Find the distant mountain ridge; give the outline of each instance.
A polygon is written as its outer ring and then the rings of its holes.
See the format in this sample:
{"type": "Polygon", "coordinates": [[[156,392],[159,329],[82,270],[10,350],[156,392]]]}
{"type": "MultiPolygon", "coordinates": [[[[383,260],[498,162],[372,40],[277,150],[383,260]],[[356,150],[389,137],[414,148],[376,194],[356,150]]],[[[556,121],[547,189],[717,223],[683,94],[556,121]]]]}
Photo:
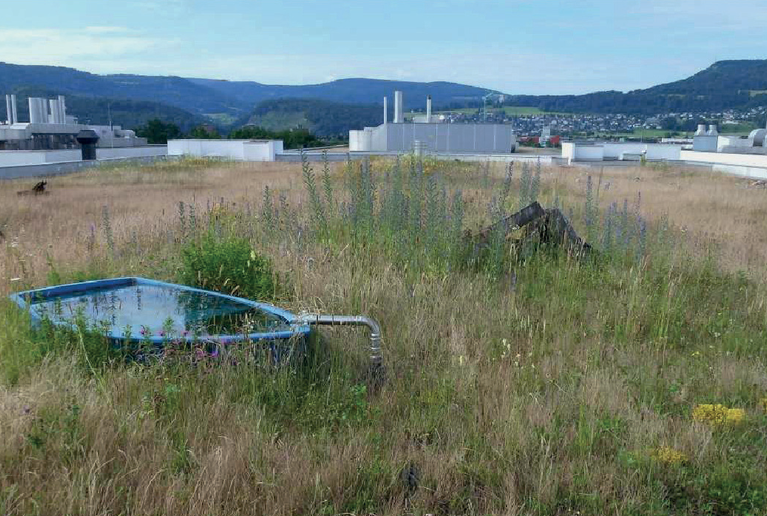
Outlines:
{"type": "Polygon", "coordinates": [[[265,100],[285,98],[312,98],[338,102],[368,104],[380,104],[384,95],[393,96],[394,90],[403,90],[406,107],[425,104],[426,94],[434,95],[436,105],[443,105],[462,100],[477,100],[492,90],[446,82],[423,83],[369,79],[345,79],[322,84],[300,86],[268,85],[252,82],[238,82],[204,79],[192,79],[170,76],[149,76],[125,74],[109,75],[98,75],[69,68],[49,66],[31,66],[0,63],[0,93],[12,92],[21,87],[40,87],[60,94],[157,102],[177,107],[198,115],[224,114],[236,118],[249,115],[257,104],[265,100]]]}
{"type": "Polygon", "coordinates": [[[427,83],[359,78],[350,78],[337,80],[321,84],[293,86],[289,85],[279,85],[271,86],[253,82],[243,82],[203,79],[189,79],[195,84],[212,89],[231,98],[235,98],[244,103],[255,105],[265,100],[292,98],[315,99],[354,104],[381,104],[384,96],[388,96],[392,102],[394,90],[403,91],[404,97],[403,102],[405,109],[424,107],[427,95],[432,95],[436,106],[446,106],[452,103],[464,101],[478,101],[485,95],[497,91],[448,82],[431,82],[427,83]]]}
{"type": "MultiPolygon", "coordinates": [[[[201,121],[215,121],[224,127],[268,118],[264,105],[280,112],[271,118],[288,117],[295,123],[319,126],[318,114],[332,118],[321,130],[334,134],[347,123],[372,119],[372,106],[380,106],[383,96],[392,97],[395,90],[403,90],[405,109],[423,108],[427,94],[433,96],[435,109],[464,104],[479,106],[483,96],[494,90],[447,82],[426,83],[357,78],[338,80],[322,84],[294,86],[261,84],[256,82],[123,74],[99,75],[64,67],[15,65],[0,62],[0,94],[36,90],[75,97],[68,104],[71,114],[102,120],[97,111],[116,102],[123,102],[113,122],[128,127],[137,120],[145,120],[152,112],[187,125],[201,121]],[[324,105],[299,102],[307,99],[328,102],[324,105]],[[141,111],[132,117],[131,110],[141,111]],[[90,105],[86,99],[96,99],[90,105]]],[[[597,92],[584,95],[512,95],[506,97],[506,105],[538,108],[546,112],[653,114],[688,111],[714,111],[767,105],[767,60],[742,60],[738,61],[721,61],[686,79],[642,90],[597,92]]],[[[4,103],[0,102],[0,114],[4,113],[4,103]]]]}
{"type": "Polygon", "coordinates": [[[630,91],[626,93],[615,91],[597,92],[584,95],[539,96],[525,95],[511,96],[508,100],[509,105],[535,107],[545,111],[555,111],[591,113],[653,114],[690,111],[697,112],[718,111],[728,109],[744,109],[760,106],[767,106],[767,60],[731,60],[717,62],[708,68],[686,79],[656,86],[647,89],[630,91]]]}

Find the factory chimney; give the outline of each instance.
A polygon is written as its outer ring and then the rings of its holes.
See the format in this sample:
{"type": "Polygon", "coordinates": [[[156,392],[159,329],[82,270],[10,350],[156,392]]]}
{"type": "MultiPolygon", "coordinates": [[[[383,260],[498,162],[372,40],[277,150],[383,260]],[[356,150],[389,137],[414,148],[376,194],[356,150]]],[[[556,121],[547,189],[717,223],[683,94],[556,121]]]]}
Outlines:
{"type": "Polygon", "coordinates": [[[11,124],[19,123],[18,122],[18,118],[17,105],[16,96],[17,95],[13,94],[10,96],[11,100],[11,124]]]}
{"type": "Polygon", "coordinates": [[[388,120],[388,98],[384,96],[383,103],[383,124],[387,126],[388,120]]]}
{"type": "Polygon", "coordinates": [[[7,122],[9,125],[12,124],[12,113],[10,95],[6,94],[6,104],[7,122]]]}
{"type": "Polygon", "coordinates": [[[49,122],[53,124],[58,124],[58,103],[56,99],[51,99],[48,101],[50,110],[50,115],[49,122]]]}
{"type": "Polygon", "coordinates": [[[432,121],[432,98],[430,94],[429,96],[427,96],[426,117],[426,123],[431,123],[432,121]]]}
{"type": "Polygon", "coordinates": [[[30,97],[28,99],[29,111],[30,123],[34,124],[39,123],[37,116],[38,115],[37,111],[37,99],[30,97]]]}
{"type": "Polygon", "coordinates": [[[695,136],[702,136],[706,134],[706,125],[704,124],[698,124],[698,126],[695,136]]]}
{"type": "Polygon", "coordinates": [[[714,124],[713,124],[709,126],[709,129],[707,133],[705,134],[712,136],[718,136],[719,132],[718,134],[717,126],[714,124]]]}
{"type": "Polygon", "coordinates": [[[58,99],[58,105],[60,113],[60,123],[62,124],[66,124],[66,114],[65,97],[59,94],[58,99]]]}
{"type": "Polygon", "coordinates": [[[394,111],[394,123],[404,123],[403,110],[403,93],[400,91],[395,91],[395,95],[394,104],[395,102],[394,111]]]}

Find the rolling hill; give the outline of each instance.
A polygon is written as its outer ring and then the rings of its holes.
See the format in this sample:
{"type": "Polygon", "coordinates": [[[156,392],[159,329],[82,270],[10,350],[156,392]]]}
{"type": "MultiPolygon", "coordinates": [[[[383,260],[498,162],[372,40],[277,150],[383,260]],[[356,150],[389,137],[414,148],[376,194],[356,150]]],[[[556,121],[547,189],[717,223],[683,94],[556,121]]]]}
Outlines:
{"type": "MultiPolygon", "coordinates": [[[[448,82],[424,83],[357,78],[338,80],[322,84],[296,86],[263,84],[255,82],[122,74],[118,75],[98,75],[69,68],[48,66],[26,66],[0,63],[0,93],[41,91],[48,95],[67,94],[70,112],[84,119],[101,122],[107,121],[107,106],[111,106],[113,122],[130,128],[154,116],[187,127],[204,121],[216,123],[224,129],[247,123],[260,123],[275,129],[305,126],[323,135],[340,135],[350,128],[379,123],[382,96],[392,96],[395,90],[404,91],[405,109],[422,108],[427,95],[432,95],[435,109],[479,105],[483,95],[492,90],[448,82]]],[[[515,95],[507,97],[504,105],[552,112],[650,114],[686,111],[711,111],[767,105],[767,60],[744,60],[740,61],[721,61],[686,79],[642,90],[597,92],[584,95],[515,95]]]]}
{"type": "Polygon", "coordinates": [[[384,95],[392,96],[395,89],[404,91],[406,107],[424,104],[427,93],[435,97],[435,107],[456,102],[478,100],[490,90],[446,82],[424,83],[362,79],[345,79],[322,84],[301,86],[267,85],[251,82],[234,82],[218,80],[120,74],[116,75],[98,75],[63,67],[43,66],[29,66],[0,63],[0,93],[14,92],[21,87],[38,87],[59,94],[154,102],[173,106],[198,115],[223,115],[236,119],[249,115],[257,104],[265,100],[288,98],[311,98],[347,103],[380,104],[384,95]]]}
{"type": "Polygon", "coordinates": [[[727,109],[740,109],[767,105],[767,60],[734,60],[716,62],[710,67],[686,79],[641,90],[636,90],[625,93],[617,91],[598,92],[584,95],[542,96],[518,95],[507,100],[509,105],[534,107],[546,111],[582,112],[597,113],[652,114],[689,111],[717,111],[727,109]]]}
{"type": "Polygon", "coordinates": [[[252,82],[236,82],[202,79],[190,79],[197,85],[213,89],[222,94],[239,100],[244,103],[257,104],[264,100],[290,98],[318,99],[336,102],[356,104],[382,104],[383,97],[388,96],[392,101],[394,90],[403,91],[404,97],[403,103],[406,109],[425,106],[426,95],[433,95],[435,107],[447,106],[454,103],[478,101],[491,90],[447,82],[434,82],[426,83],[356,78],[338,80],[322,84],[295,86],[270,86],[252,82]]]}
{"type": "Polygon", "coordinates": [[[381,124],[382,114],[382,108],[374,105],[347,104],[315,99],[278,99],[261,102],[246,123],[274,131],[298,128],[304,128],[321,137],[347,137],[349,129],[381,124]]]}

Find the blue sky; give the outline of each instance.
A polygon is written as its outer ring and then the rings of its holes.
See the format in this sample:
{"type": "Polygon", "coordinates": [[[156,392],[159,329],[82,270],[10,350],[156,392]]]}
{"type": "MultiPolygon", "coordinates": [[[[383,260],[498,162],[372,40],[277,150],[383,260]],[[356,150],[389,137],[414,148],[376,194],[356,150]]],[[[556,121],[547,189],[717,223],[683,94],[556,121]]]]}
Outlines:
{"type": "Polygon", "coordinates": [[[508,93],[543,94],[582,93],[606,89],[629,90],[685,78],[718,60],[767,58],[767,0],[743,0],[732,3],[715,0],[641,0],[630,2],[607,0],[409,0],[295,0],[291,1],[229,0],[2,0],[4,15],[0,21],[0,61],[22,64],[62,65],[97,73],[133,73],[247,80],[271,84],[307,84],[348,77],[362,77],[425,81],[446,80],[497,89],[508,93]]]}

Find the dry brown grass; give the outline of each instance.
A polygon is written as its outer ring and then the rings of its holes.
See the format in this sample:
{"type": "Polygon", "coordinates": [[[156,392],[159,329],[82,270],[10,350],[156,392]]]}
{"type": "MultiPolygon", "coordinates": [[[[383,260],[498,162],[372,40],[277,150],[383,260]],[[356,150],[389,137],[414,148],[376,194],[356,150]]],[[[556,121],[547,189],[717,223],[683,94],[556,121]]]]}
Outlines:
{"type": "MultiPolygon", "coordinates": [[[[176,221],[178,201],[203,208],[222,199],[232,203],[251,204],[256,210],[265,186],[286,194],[290,203],[302,202],[300,165],[285,163],[231,164],[154,174],[138,169],[95,170],[49,180],[50,195],[42,197],[17,196],[14,192],[28,187],[34,180],[7,181],[0,184],[0,224],[8,242],[16,241],[27,256],[27,264],[34,277],[24,279],[37,285],[44,275],[48,255],[56,263],[67,263],[83,258],[87,240],[94,227],[99,239],[104,206],[108,207],[116,240],[128,240],[132,233],[154,236],[163,231],[165,223],[176,221]]],[[[721,263],[731,270],[745,270],[752,274],[763,275],[767,261],[767,190],[749,187],[750,181],[696,169],[647,167],[641,168],[607,167],[603,169],[558,167],[543,169],[543,187],[550,190],[549,203],[555,191],[575,204],[584,201],[587,175],[591,175],[596,189],[601,177],[600,205],[604,207],[615,201],[620,207],[626,198],[632,208],[641,193],[641,213],[651,220],[667,215],[670,221],[690,236],[689,243],[702,250],[713,244],[719,247],[721,263]]],[[[8,251],[0,246],[0,293],[9,291],[8,281],[22,274],[17,267],[9,270],[9,260],[2,257],[8,251]]],[[[479,206],[487,202],[480,188],[467,184],[462,186],[469,199],[479,206]]],[[[502,166],[494,166],[492,174],[496,179],[503,176],[502,166]]],[[[343,165],[333,164],[337,172],[343,165]]]]}
{"type": "Polygon", "coordinates": [[[767,189],[749,187],[753,181],[703,170],[674,167],[649,166],[645,167],[555,168],[546,171],[545,182],[555,189],[560,188],[567,193],[568,198],[584,198],[587,176],[591,174],[596,189],[601,177],[600,206],[605,207],[615,201],[620,208],[625,198],[633,206],[641,193],[641,213],[652,220],[666,215],[672,224],[688,234],[691,244],[702,249],[712,243],[721,250],[720,263],[731,270],[746,270],[753,274],[764,275],[767,262],[767,189]]]}

